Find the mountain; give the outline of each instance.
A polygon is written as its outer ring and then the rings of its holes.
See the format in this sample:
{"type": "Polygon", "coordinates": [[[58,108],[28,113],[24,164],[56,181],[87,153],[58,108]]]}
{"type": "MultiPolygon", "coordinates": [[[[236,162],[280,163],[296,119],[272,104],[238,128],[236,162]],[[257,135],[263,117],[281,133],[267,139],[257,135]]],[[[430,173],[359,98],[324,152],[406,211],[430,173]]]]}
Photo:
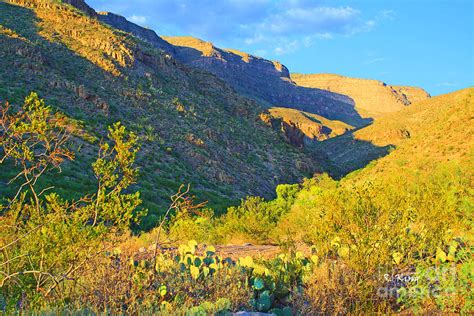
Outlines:
{"type": "MultiPolygon", "coordinates": [[[[279,86],[282,91],[298,90],[307,96],[307,100],[299,102],[313,103],[324,94],[333,99],[342,100],[349,105],[343,105],[352,109],[352,100],[346,97],[312,89],[304,89],[297,87],[290,81],[288,69],[279,62],[266,60],[234,49],[223,50],[215,47],[212,43],[203,41],[192,37],[160,37],[153,31],[139,26],[127,20],[123,17],[109,12],[99,12],[97,16],[99,20],[112,26],[146,41],[155,47],[161,49],[178,60],[190,66],[205,69],[217,75],[240,93],[267,105],[278,104],[280,96],[274,96],[279,86]]],[[[322,111],[322,109],[306,109],[311,113],[291,108],[277,107],[261,116],[265,123],[277,130],[283,131],[288,142],[298,147],[303,147],[308,140],[323,140],[341,134],[345,129],[334,128],[322,124],[333,121],[313,113],[322,111]],[[308,116],[318,116],[316,120],[308,119],[308,116]],[[303,131],[299,127],[304,127],[303,131]]],[[[333,115],[349,121],[355,125],[367,123],[363,121],[334,113],[333,115]]],[[[322,104],[332,104],[334,100],[323,99],[322,104]]],[[[352,126],[347,125],[347,129],[351,130],[352,126]]]]}
{"type": "Polygon", "coordinates": [[[357,111],[364,117],[378,117],[387,113],[396,112],[413,103],[429,98],[430,96],[427,92],[420,88],[403,86],[393,86],[377,80],[373,80],[354,78],[331,74],[291,74],[291,79],[297,84],[305,87],[322,89],[349,96],[354,100],[357,111]]]}
{"type": "Polygon", "coordinates": [[[397,112],[389,113],[378,119],[371,125],[345,134],[314,145],[312,149],[324,156],[335,176],[342,176],[352,171],[363,167],[368,163],[383,156],[388,155],[375,164],[373,168],[366,167],[363,172],[388,172],[387,169],[404,168],[414,170],[425,170],[431,168],[435,165],[453,160],[461,160],[467,162],[468,159],[472,159],[472,153],[474,134],[474,88],[468,88],[456,92],[431,98],[417,102],[397,112]]]}
{"type": "Polygon", "coordinates": [[[156,48],[161,49],[166,52],[171,54],[173,56],[175,53],[174,47],[157,35],[153,30],[144,28],[137,25],[129,21],[124,17],[113,13],[107,12],[97,12],[97,14],[92,14],[92,16],[96,16],[99,20],[115,28],[123,31],[132,34],[140,39],[149,43],[156,48]]]}
{"type": "MultiPolygon", "coordinates": [[[[93,137],[89,139],[75,139],[76,160],[66,167],[62,175],[49,174],[49,181],[59,192],[68,196],[95,190],[90,165],[98,151],[98,139],[104,138],[107,127],[118,120],[139,135],[142,146],[138,160],[140,167],[140,190],[151,214],[143,223],[152,224],[160,210],[181,183],[191,183],[194,193],[218,209],[247,195],[273,196],[276,184],[293,182],[320,169],[318,161],[286,143],[283,135],[265,125],[258,117],[265,109],[254,101],[238,94],[226,83],[208,72],[182,65],[166,52],[149,43],[152,36],[145,41],[113,28],[99,21],[110,15],[96,15],[76,9],[86,4],[82,1],[71,1],[67,4],[52,0],[30,1],[12,0],[0,2],[0,100],[19,105],[30,91],[35,91],[56,109],[79,122],[93,137]]],[[[2,167],[0,177],[3,184],[12,174],[12,169],[2,167]]],[[[16,188],[1,185],[2,196],[10,195],[16,188]]]]}
{"type": "MultiPolygon", "coordinates": [[[[225,81],[238,92],[256,100],[270,108],[279,108],[269,112],[278,113],[274,118],[283,119],[278,128],[284,131],[288,140],[293,144],[299,146],[304,144],[303,138],[323,140],[341,133],[337,132],[331,133],[320,132],[333,129],[328,125],[321,129],[321,120],[307,120],[308,114],[323,117],[325,121],[341,121],[348,124],[349,129],[366,125],[375,117],[399,110],[416,101],[428,98],[429,94],[420,88],[388,85],[380,81],[351,78],[329,74],[311,75],[290,74],[288,69],[279,62],[267,60],[235,49],[221,49],[208,42],[190,36],[172,37],[160,37],[150,30],[136,25],[115,14],[103,12],[97,17],[102,21],[116,28],[136,36],[150,43],[155,47],[163,50],[184,64],[209,71],[225,81]],[[299,130],[297,126],[305,126],[305,130],[299,130]]],[[[262,116],[269,125],[269,116],[262,116]]]]}
{"type": "Polygon", "coordinates": [[[279,62],[271,61],[235,50],[217,48],[211,43],[195,38],[187,37],[164,37],[169,43],[175,46],[176,54],[176,59],[188,65],[209,71],[225,81],[241,94],[248,96],[271,106],[292,108],[323,116],[332,120],[339,120],[349,124],[359,126],[367,124],[368,120],[364,120],[354,109],[354,104],[352,99],[344,95],[331,92],[324,90],[297,86],[291,79],[288,69],[279,62]]]}
{"type": "Polygon", "coordinates": [[[139,26],[127,20],[123,17],[109,12],[99,12],[97,18],[115,28],[134,35],[171,55],[177,60],[189,66],[200,68],[210,72],[222,79],[238,92],[268,106],[287,107],[326,117],[332,120],[340,120],[355,126],[362,126],[371,121],[363,119],[354,109],[354,103],[352,99],[344,95],[329,92],[325,90],[301,87],[297,86],[291,80],[289,70],[279,62],[266,60],[235,49],[221,49],[216,47],[211,43],[190,36],[172,37],[160,37],[153,31],[139,26]]]}

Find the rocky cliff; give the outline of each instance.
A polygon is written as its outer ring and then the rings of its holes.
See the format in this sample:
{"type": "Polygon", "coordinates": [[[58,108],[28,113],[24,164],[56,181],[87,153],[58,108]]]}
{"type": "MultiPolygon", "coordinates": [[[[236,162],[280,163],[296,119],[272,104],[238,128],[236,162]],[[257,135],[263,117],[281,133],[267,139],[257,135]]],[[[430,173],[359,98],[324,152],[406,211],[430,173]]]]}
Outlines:
{"type": "Polygon", "coordinates": [[[291,79],[296,83],[301,86],[312,88],[317,88],[347,95],[352,98],[355,102],[356,109],[365,117],[376,117],[384,114],[398,111],[410,104],[416,102],[429,98],[429,94],[421,88],[400,86],[392,86],[380,81],[354,78],[331,74],[312,74],[308,75],[302,74],[292,74],[291,79]]]}
{"type": "Polygon", "coordinates": [[[163,50],[173,55],[174,53],[174,47],[157,35],[153,30],[142,27],[130,22],[124,17],[113,13],[107,12],[98,12],[97,16],[99,20],[115,28],[131,34],[151,44],[155,47],[163,50]]]}
{"type": "Polygon", "coordinates": [[[62,2],[73,6],[90,16],[95,16],[96,14],[95,10],[88,5],[84,0],[62,0],[62,2]]]}
{"type": "Polygon", "coordinates": [[[298,86],[291,80],[288,69],[279,62],[271,61],[235,50],[217,48],[212,43],[191,37],[163,37],[166,41],[175,46],[176,54],[176,59],[187,65],[203,69],[212,73],[225,81],[240,93],[249,96],[270,106],[278,106],[292,108],[334,119],[340,120],[356,126],[364,125],[367,121],[362,119],[354,109],[354,103],[351,98],[341,94],[323,90],[298,86]]]}

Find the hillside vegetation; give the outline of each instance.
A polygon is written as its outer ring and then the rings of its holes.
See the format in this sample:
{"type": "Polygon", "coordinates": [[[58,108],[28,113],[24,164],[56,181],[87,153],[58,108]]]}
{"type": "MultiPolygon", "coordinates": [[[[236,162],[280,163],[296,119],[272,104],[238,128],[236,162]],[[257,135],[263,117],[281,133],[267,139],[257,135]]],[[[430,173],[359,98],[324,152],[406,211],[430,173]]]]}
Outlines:
{"type": "Polygon", "coordinates": [[[398,112],[388,114],[378,119],[371,125],[353,132],[314,145],[312,149],[321,154],[327,155],[327,161],[336,176],[340,176],[357,169],[364,167],[368,162],[385,155],[394,147],[399,149],[390,155],[388,160],[392,164],[396,163],[402,166],[407,163],[409,168],[415,170],[429,168],[437,163],[452,160],[461,156],[465,159],[473,146],[472,141],[473,132],[472,127],[472,87],[457,92],[428,99],[414,104],[398,112]]]}
{"type": "MultiPolygon", "coordinates": [[[[140,192],[129,189],[139,179],[135,165],[138,149],[138,137],[118,123],[108,128],[108,141],[103,141],[91,167],[97,192],[69,201],[37,181],[47,169],[58,169],[75,156],[67,145],[74,135],[66,118],[54,112],[32,93],[20,108],[2,104],[1,138],[2,163],[14,163],[20,170],[16,179],[22,183],[16,197],[3,207],[1,215],[0,251],[0,308],[5,311],[92,312],[181,314],[227,313],[240,310],[269,311],[277,315],[335,313],[467,313],[473,309],[472,283],[474,263],[472,259],[473,191],[472,130],[468,128],[463,143],[457,141],[451,149],[449,143],[472,120],[474,89],[466,90],[435,98],[413,110],[412,118],[426,111],[440,110],[436,123],[447,122],[452,128],[430,138],[420,132],[419,138],[403,138],[389,155],[338,182],[322,174],[299,184],[277,186],[276,199],[268,201],[258,197],[248,197],[238,206],[229,208],[225,215],[217,217],[181,188],[172,196],[169,211],[155,231],[130,238],[129,228],[143,219],[140,192]],[[282,253],[270,258],[257,257],[225,258],[208,243],[275,243],[281,245],[282,253]],[[423,161],[412,151],[417,148],[423,153],[423,161]],[[180,245],[173,250],[166,245],[180,245]],[[438,154],[447,151],[443,159],[438,154]],[[407,159],[400,164],[399,157],[407,159]]],[[[431,122],[423,121],[412,131],[429,129],[431,122]]]]}
{"type": "MultiPolygon", "coordinates": [[[[53,1],[0,1],[0,65],[2,72],[0,79],[0,99],[19,105],[30,91],[35,91],[57,110],[78,121],[94,138],[86,140],[76,139],[77,157],[61,177],[51,175],[49,183],[68,196],[73,197],[94,190],[86,167],[90,163],[107,126],[117,121],[122,121],[139,136],[143,149],[137,158],[141,171],[139,185],[146,205],[150,210],[149,219],[143,222],[151,225],[157,221],[157,215],[168,202],[169,196],[183,183],[191,183],[194,192],[218,209],[249,194],[271,196],[277,183],[296,181],[318,169],[318,163],[288,145],[280,134],[258,121],[258,116],[263,110],[258,104],[237,94],[227,85],[211,74],[182,66],[167,54],[132,36],[112,28],[68,5],[53,1]]],[[[1,184],[8,181],[10,172],[1,168],[1,184]]],[[[7,196],[13,194],[14,190],[2,184],[0,191],[7,196]]]]}

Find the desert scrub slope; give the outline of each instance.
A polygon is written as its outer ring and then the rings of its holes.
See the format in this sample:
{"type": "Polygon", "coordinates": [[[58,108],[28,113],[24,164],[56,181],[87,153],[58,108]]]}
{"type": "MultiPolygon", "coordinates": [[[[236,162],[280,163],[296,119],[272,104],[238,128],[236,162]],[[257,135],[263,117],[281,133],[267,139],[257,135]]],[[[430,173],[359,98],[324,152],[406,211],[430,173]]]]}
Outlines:
{"type": "Polygon", "coordinates": [[[406,169],[414,170],[429,168],[433,165],[451,160],[458,160],[467,161],[472,154],[473,140],[472,114],[473,110],[473,88],[467,88],[452,93],[435,97],[415,103],[397,112],[387,114],[377,119],[371,125],[319,143],[312,143],[316,155],[325,155],[328,164],[333,176],[340,177],[354,170],[361,169],[368,163],[386,155],[394,149],[400,147],[400,150],[394,150],[387,159],[382,159],[375,169],[366,168],[365,170],[380,170],[389,163],[393,171],[397,163],[401,169],[407,163],[406,169]]]}
{"type": "MultiPolygon", "coordinates": [[[[139,180],[144,202],[150,210],[149,218],[143,223],[156,222],[159,209],[167,203],[168,198],[183,182],[190,183],[198,196],[220,210],[233,201],[250,194],[270,197],[277,183],[295,181],[318,168],[315,161],[287,144],[280,135],[257,120],[262,109],[258,104],[237,94],[224,83],[211,74],[182,66],[169,56],[132,36],[112,28],[68,5],[57,1],[1,1],[0,6],[0,67],[4,70],[0,78],[0,99],[19,104],[30,91],[35,91],[56,109],[81,122],[85,129],[97,138],[102,138],[107,126],[116,121],[123,122],[138,135],[143,148],[137,159],[142,171],[139,180]]],[[[93,160],[93,153],[99,144],[82,142],[75,162],[70,162],[72,171],[63,178],[50,179],[56,186],[64,188],[64,193],[70,194],[93,191],[90,175],[82,173],[93,160]]],[[[12,194],[2,185],[2,195],[12,194]]]]}
{"type": "MultiPolygon", "coordinates": [[[[368,129],[378,130],[378,134],[367,134],[371,137],[394,131],[395,136],[402,126],[410,132],[399,138],[387,137],[386,142],[394,141],[396,145],[388,155],[338,181],[322,175],[306,180],[303,184],[277,187],[277,199],[269,201],[252,197],[245,200],[237,207],[230,208],[227,214],[219,218],[177,217],[180,221],[188,220],[197,236],[206,236],[202,241],[232,242],[271,243],[288,247],[300,245],[311,248],[319,265],[304,287],[309,298],[308,313],[328,312],[361,313],[369,311],[446,312],[462,313],[472,310],[472,247],[474,166],[472,157],[473,137],[472,132],[473,92],[470,88],[424,101],[396,114],[381,119],[368,129]],[[211,231],[206,235],[198,232],[211,231]]],[[[169,225],[176,230],[171,232],[177,237],[175,222],[169,225]]],[[[363,135],[364,129],[355,132],[363,135]]],[[[386,144],[379,139],[380,145],[386,144]]]]}

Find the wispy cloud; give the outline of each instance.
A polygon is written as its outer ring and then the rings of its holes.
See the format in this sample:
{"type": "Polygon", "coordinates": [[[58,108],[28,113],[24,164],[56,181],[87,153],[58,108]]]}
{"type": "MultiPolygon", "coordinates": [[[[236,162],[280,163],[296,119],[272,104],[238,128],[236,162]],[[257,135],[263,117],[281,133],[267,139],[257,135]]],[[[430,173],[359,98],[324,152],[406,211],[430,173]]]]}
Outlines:
{"type": "Polygon", "coordinates": [[[458,84],[451,82],[444,82],[436,84],[437,87],[453,87],[458,85],[458,84]]]}
{"type": "Polygon", "coordinates": [[[100,0],[90,0],[91,5],[96,6],[103,10],[118,10],[119,14],[130,16],[130,20],[138,24],[150,23],[160,33],[167,29],[167,35],[193,35],[219,44],[226,43],[253,45],[255,50],[265,50],[280,54],[284,54],[312,44],[318,40],[328,40],[340,35],[351,36],[355,34],[372,30],[381,20],[394,18],[394,12],[389,10],[380,12],[372,17],[364,17],[360,9],[350,6],[344,6],[322,5],[320,1],[308,0],[208,0],[170,0],[117,0],[104,3],[100,0]]]}
{"type": "Polygon", "coordinates": [[[137,15],[133,15],[127,18],[127,19],[132,22],[141,25],[146,23],[147,22],[147,18],[144,16],[137,15]]]}
{"type": "Polygon", "coordinates": [[[392,20],[392,21],[396,19],[396,12],[393,10],[382,10],[376,15],[375,19],[380,21],[383,20],[392,20]]]}
{"type": "Polygon", "coordinates": [[[368,60],[363,64],[370,65],[376,63],[387,61],[390,59],[383,57],[376,57],[374,58],[373,58],[369,60],[368,60]]]}
{"type": "Polygon", "coordinates": [[[247,28],[250,32],[242,33],[247,35],[244,42],[270,47],[276,55],[284,55],[295,51],[303,47],[308,47],[318,40],[327,40],[331,39],[338,34],[354,34],[363,30],[365,22],[360,19],[360,11],[350,7],[334,7],[307,5],[295,1],[290,4],[288,9],[279,8],[267,16],[262,17],[262,21],[248,25],[247,28]]]}

